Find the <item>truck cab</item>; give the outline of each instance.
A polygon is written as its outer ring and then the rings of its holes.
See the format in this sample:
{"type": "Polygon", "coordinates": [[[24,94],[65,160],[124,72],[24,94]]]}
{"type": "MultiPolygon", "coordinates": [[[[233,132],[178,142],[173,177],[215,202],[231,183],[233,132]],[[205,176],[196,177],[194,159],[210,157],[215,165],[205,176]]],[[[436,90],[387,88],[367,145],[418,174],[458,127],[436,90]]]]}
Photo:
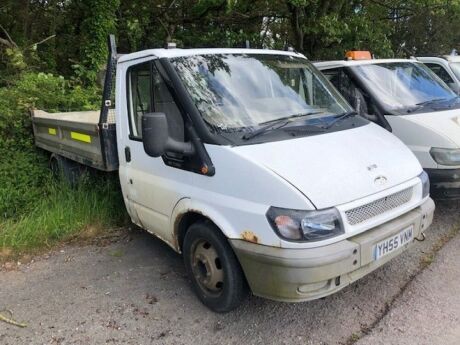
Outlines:
{"type": "Polygon", "coordinates": [[[460,198],[460,98],[442,80],[420,61],[403,59],[373,59],[369,57],[363,58],[352,58],[336,61],[325,61],[314,63],[356,110],[362,116],[390,131],[405,143],[413,152],[429,175],[431,183],[431,196],[440,199],[460,198]]]}
{"type": "MultiPolygon", "coordinates": [[[[355,113],[347,102],[303,55],[293,52],[250,49],[153,49],[120,56],[116,62],[115,115],[109,124],[104,123],[107,111],[103,107],[100,120],[93,125],[100,130],[115,124],[115,137],[99,138],[104,132],[85,129],[77,118],[85,115],[45,114],[33,118],[37,145],[72,160],[78,160],[85,147],[94,151],[117,149],[119,176],[126,208],[133,222],[161,239],[183,256],[185,267],[195,293],[206,306],[217,312],[225,312],[237,308],[248,291],[269,299],[294,302],[316,299],[336,292],[397,256],[423,236],[432,221],[434,204],[429,195],[428,177],[411,151],[389,132],[355,113]]],[[[104,98],[103,106],[111,105],[110,98],[104,98]]]]}

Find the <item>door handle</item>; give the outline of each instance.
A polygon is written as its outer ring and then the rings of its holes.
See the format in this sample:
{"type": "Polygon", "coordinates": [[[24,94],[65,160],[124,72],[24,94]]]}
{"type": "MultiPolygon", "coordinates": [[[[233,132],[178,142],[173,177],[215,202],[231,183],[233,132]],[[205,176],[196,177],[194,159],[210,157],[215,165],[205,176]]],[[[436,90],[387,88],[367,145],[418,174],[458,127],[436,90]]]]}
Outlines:
{"type": "Polygon", "coordinates": [[[125,156],[126,162],[130,162],[131,160],[131,154],[130,149],[129,147],[125,147],[125,156]]]}

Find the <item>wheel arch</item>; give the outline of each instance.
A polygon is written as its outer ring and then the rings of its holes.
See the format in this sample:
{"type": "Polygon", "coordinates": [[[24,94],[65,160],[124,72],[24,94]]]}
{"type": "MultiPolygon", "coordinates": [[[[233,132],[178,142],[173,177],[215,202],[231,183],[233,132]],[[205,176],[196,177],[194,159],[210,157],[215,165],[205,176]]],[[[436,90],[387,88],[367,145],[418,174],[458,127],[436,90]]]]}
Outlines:
{"type": "Polygon", "coordinates": [[[177,203],[173,211],[172,217],[173,223],[172,221],[173,242],[177,251],[181,253],[182,251],[183,240],[188,229],[192,224],[198,221],[208,221],[214,224],[222,233],[226,238],[234,238],[236,232],[232,227],[229,221],[228,221],[218,212],[208,205],[206,205],[196,202],[192,202],[192,200],[188,198],[184,198],[177,203]]]}

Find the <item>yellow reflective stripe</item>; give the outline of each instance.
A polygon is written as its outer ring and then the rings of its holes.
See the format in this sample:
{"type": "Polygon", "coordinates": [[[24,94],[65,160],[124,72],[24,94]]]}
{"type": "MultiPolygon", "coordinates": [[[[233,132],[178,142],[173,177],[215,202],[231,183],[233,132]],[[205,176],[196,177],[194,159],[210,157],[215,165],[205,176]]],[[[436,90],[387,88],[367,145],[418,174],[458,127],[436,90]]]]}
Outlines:
{"type": "Polygon", "coordinates": [[[48,128],[48,133],[51,135],[56,135],[57,133],[55,128],[48,128]]]}
{"type": "Polygon", "coordinates": [[[72,139],[88,143],[91,143],[91,139],[90,135],[80,133],[71,131],[71,137],[72,139]]]}

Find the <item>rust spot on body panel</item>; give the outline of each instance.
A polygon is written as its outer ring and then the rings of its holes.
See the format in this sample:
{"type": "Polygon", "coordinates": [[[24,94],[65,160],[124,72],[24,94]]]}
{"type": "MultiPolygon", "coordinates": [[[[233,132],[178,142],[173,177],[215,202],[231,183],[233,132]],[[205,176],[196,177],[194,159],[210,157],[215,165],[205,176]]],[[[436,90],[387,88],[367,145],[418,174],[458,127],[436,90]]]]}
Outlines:
{"type": "Polygon", "coordinates": [[[241,232],[241,236],[243,240],[253,243],[258,243],[258,239],[257,235],[255,235],[252,231],[248,230],[241,232]]]}

